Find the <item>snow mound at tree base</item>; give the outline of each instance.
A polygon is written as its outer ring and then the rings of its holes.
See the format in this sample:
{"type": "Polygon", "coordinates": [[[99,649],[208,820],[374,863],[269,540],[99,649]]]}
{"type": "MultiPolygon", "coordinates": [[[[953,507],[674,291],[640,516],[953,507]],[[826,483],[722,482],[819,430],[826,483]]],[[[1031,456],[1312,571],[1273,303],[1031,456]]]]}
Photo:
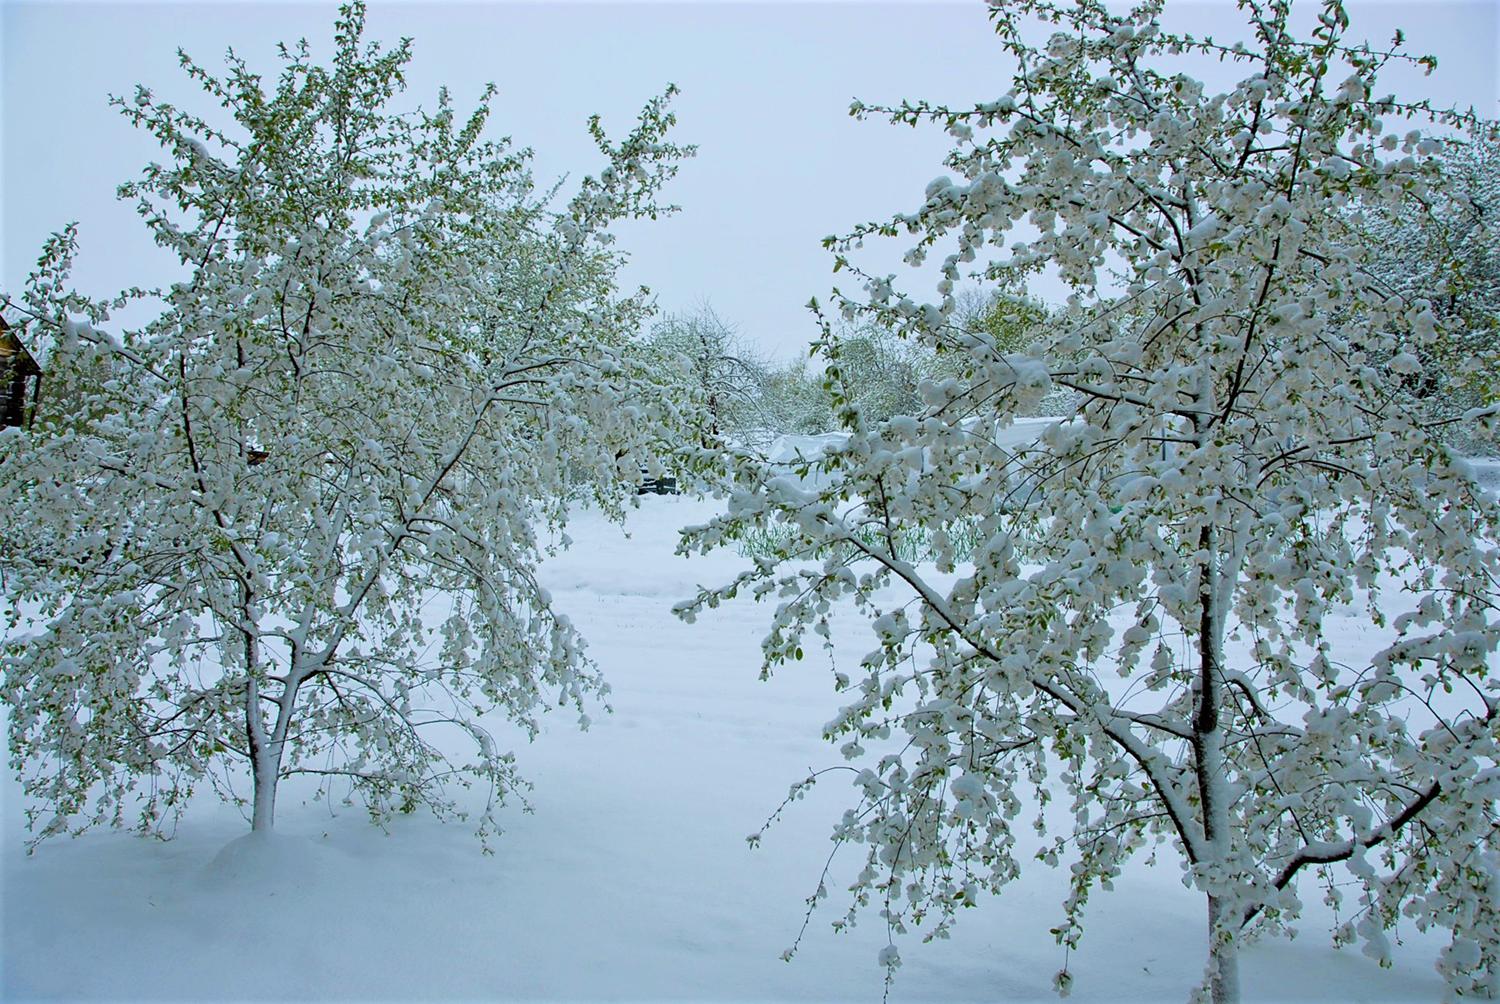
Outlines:
{"type": "Polygon", "coordinates": [[[253,832],[228,842],[202,870],[199,878],[206,888],[254,894],[260,892],[270,895],[309,890],[330,885],[348,876],[355,869],[347,856],[327,844],[312,839],[275,833],[253,832]]]}

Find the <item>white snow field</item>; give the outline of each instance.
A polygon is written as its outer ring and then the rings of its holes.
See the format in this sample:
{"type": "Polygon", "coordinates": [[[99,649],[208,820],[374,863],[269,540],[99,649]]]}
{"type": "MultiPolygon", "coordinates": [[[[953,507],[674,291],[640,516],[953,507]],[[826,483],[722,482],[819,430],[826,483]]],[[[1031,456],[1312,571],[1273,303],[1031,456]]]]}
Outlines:
{"type": "MultiPolygon", "coordinates": [[[[744,563],[733,552],[690,561],[672,555],[677,527],[709,518],[713,502],[648,496],[629,523],[629,538],[591,512],[577,517],[574,549],[548,562],[544,577],[558,605],[576,620],[613,687],[613,714],[595,713],[593,728],[581,734],[567,712],[553,714],[535,744],[514,736],[535,813],[506,809],[507,828],[486,857],[467,826],[414,815],[381,832],[358,809],[304,800],[302,789],[282,787],[277,836],[266,842],[242,837],[249,828],[235,810],[202,796],[168,842],[104,831],[46,842],[28,857],[17,785],[6,781],[3,819],[3,993],[6,999],[238,1000],[881,1000],[885,978],[876,958],[888,935],[873,911],[845,935],[828,927],[846,908],[839,876],[857,870],[857,848],[835,863],[829,893],[792,963],[778,957],[793,941],[831,845],[826,837],[852,792],[836,772],[774,825],[757,851],[744,842],[809,768],[836,765],[840,754],[818,736],[840,702],[822,652],[759,683],[758,643],[771,611],[745,599],[684,626],[669,611],[699,583],[720,583],[744,563]]],[[[965,915],[951,940],[927,944],[904,936],[891,1001],[1047,1001],[1064,954],[1047,932],[1060,918],[1066,873],[1033,862],[1020,881],[965,915]]],[[[1205,949],[1202,899],[1182,886],[1174,854],[1165,849],[1153,868],[1139,858],[1111,892],[1096,892],[1083,948],[1068,961],[1079,1001],[1182,1001],[1201,974],[1205,949]]],[[[1242,961],[1248,1001],[1437,1001],[1443,988],[1432,966],[1440,942],[1406,928],[1393,970],[1329,945],[1325,913],[1311,905],[1299,938],[1255,944],[1242,961]]],[[[867,647],[867,634],[847,610],[837,657],[852,666],[867,647]]],[[[1344,640],[1360,652],[1376,645],[1351,610],[1344,640]]]]}

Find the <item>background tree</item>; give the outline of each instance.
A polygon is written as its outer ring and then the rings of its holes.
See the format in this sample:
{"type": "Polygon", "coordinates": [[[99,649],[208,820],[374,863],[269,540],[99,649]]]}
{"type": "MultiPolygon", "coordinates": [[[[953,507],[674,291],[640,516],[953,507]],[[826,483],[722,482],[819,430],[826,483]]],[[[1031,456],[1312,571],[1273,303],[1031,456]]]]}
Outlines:
{"type": "Polygon", "coordinates": [[[828,365],[824,382],[837,406],[853,405],[865,421],[878,422],[899,415],[915,413],[921,406],[918,385],[929,354],[916,350],[888,328],[878,323],[853,324],[843,323],[829,334],[824,353],[828,365]]]}
{"type": "MultiPolygon", "coordinates": [[[[1303,886],[1316,878],[1343,915],[1334,937],[1386,962],[1397,921],[1452,931],[1438,966],[1455,995],[1500,990],[1500,916],[1497,905],[1500,694],[1492,666],[1500,636],[1500,512],[1440,435],[1446,418],[1407,384],[1421,351],[1446,337],[1433,303],[1389,290],[1344,217],[1351,202],[1422,212],[1441,176],[1440,145],[1417,129],[1432,113],[1379,95],[1377,76],[1394,55],[1351,40],[1343,4],[1323,2],[1310,37],[1294,34],[1289,4],[1247,0],[1248,39],[1230,46],[1164,31],[1156,2],[1116,15],[1102,4],[1023,1],[992,6],[998,42],[1019,68],[1010,91],[966,110],[918,103],[853,109],[903,124],[938,123],[954,138],[949,177],[929,184],[921,208],[833,241],[838,265],[866,281],[862,298],[835,297],[839,309],[965,359],[961,378],[923,383],[921,412],[873,424],[844,408],[850,441],[817,462],[828,488],[813,493],[735,454],[726,514],[684,536],[687,551],[774,526],[783,545],[731,582],[681,605],[685,617],[744,592],[779,603],[764,649],[767,667],[801,656],[806,631],[827,637],[834,602],[848,596],[868,615],[876,645],[857,667],[835,677],[847,701],[825,730],[852,762],[856,798],[833,837],[865,848],[845,924],[873,904],[894,933],[918,926],[939,937],[961,909],[1017,877],[1026,848],[1014,822],[1032,788],[1042,860],[1072,863],[1058,942],[1077,946],[1087,899],[1139,852],[1170,842],[1207,907],[1208,962],[1201,994],[1221,1003],[1238,998],[1237,952],[1247,937],[1298,917],[1303,886]],[[1005,284],[1045,263],[1072,288],[1068,317],[1020,350],[955,319],[954,288],[968,278],[1005,284]],[[943,273],[934,302],[917,301],[848,259],[864,239],[912,233],[911,263],[935,257],[943,273]],[[1058,386],[1078,395],[1078,416],[1016,449],[1008,426],[1058,386]],[[1194,56],[1238,66],[1242,80],[1218,94],[1183,72],[1194,56]],[[935,566],[902,562],[893,543],[911,523],[932,530],[935,566]],[[980,530],[971,565],[956,566],[945,530],[959,520],[980,530]],[[1362,616],[1384,641],[1358,652],[1334,614],[1362,616]],[[1052,783],[1068,795],[1068,812],[1048,812],[1052,783]]],[[[1469,117],[1440,115],[1446,127],[1478,127],[1469,117]]],[[[1468,416],[1494,425],[1495,407],[1468,416]]]]}
{"type": "Polygon", "coordinates": [[[770,363],[707,303],[692,312],[668,315],[653,326],[650,338],[651,349],[677,366],[680,377],[696,396],[706,414],[712,434],[726,436],[741,442],[760,441],[776,424],[765,394],[772,370],[770,363]]]}
{"type": "Polygon", "coordinates": [[[157,828],[203,783],[249,808],[254,831],[271,829],[279,781],[305,774],[362,797],[374,819],[421,806],[456,812],[455,786],[487,788],[478,829],[487,834],[500,799],[518,786],[513,761],[480,718],[493,710],[528,735],[547,702],[575,707],[606,690],[576,633],[536,581],[537,521],[560,526],[568,471],[584,471],[599,503],[614,514],[675,441],[676,406],[634,339],[647,310],[640,297],[616,294],[610,221],[661,212],[654,195],[685,151],[669,143],[666,97],[651,102],[618,145],[590,123],[606,166],[560,206],[535,191],[526,152],[483,139],[491,94],[464,120],[443,91],[433,111],[390,112],[411,51],[363,42],[364,7],[340,10],[331,65],[315,65],[305,43],[283,50],[281,74],[268,85],[231,51],[222,78],[183,56],[184,71],[228,112],[223,127],[140,90],[115,104],[169,156],[120,190],[185,273],[175,284],[97,303],[68,288],[73,231],[52,240],[14,313],[48,359],[48,384],[69,409],[44,408],[33,429],[0,433],[0,505],[9,513],[3,560],[7,624],[0,693],[8,708],[11,763],[23,780],[37,839],[104,821],[157,828]],[[160,315],[137,331],[105,332],[109,312],[132,301],[159,305],[160,315]]]}
{"type": "Polygon", "coordinates": [[[1044,303],[1026,294],[1024,289],[988,289],[969,287],[955,294],[953,316],[955,322],[987,333],[997,346],[1008,352],[1023,352],[1040,333],[1038,329],[1048,321],[1051,313],[1044,303]]]}
{"type": "MultiPolygon", "coordinates": [[[[999,352],[1025,352],[1033,342],[1044,335],[1043,328],[1048,325],[1072,323],[1066,314],[1029,295],[1018,284],[1010,288],[987,290],[970,288],[955,297],[953,323],[974,330],[982,330],[999,352]]],[[[940,345],[926,369],[926,374],[936,379],[963,375],[967,354],[948,351],[940,345]]],[[[1076,394],[1059,386],[1035,404],[1033,411],[1040,416],[1070,415],[1077,406],[1076,394]]]]}
{"type": "Polygon", "coordinates": [[[785,434],[814,435],[829,431],[835,424],[822,375],[811,370],[804,359],[797,359],[771,371],[766,382],[765,395],[772,417],[774,431],[785,434]]]}
{"type": "Polygon", "coordinates": [[[1349,215],[1351,224],[1362,237],[1368,251],[1367,271],[1394,293],[1410,299],[1427,299],[1445,334],[1417,354],[1423,369],[1408,378],[1419,394],[1444,400],[1455,414],[1500,398],[1500,271],[1500,142],[1483,135],[1470,139],[1448,138],[1433,157],[1443,182],[1432,186],[1424,197],[1394,210],[1385,205],[1356,202],[1349,215]]]}

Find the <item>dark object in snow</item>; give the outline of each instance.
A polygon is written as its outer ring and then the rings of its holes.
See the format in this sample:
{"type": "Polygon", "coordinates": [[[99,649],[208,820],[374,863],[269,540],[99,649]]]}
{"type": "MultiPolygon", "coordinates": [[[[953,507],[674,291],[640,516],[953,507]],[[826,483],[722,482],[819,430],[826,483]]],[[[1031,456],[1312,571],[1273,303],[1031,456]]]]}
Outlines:
{"type": "Polygon", "coordinates": [[[638,488],[637,495],[647,494],[674,495],[679,493],[676,477],[671,476],[666,477],[645,479],[638,488]]]}
{"type": "Polygon", "coordinates": [[[0,428],[26,426],[34,420],[42,373],[41,368],[15,335],[11,333],[7,324],[0,317],[0,428]]]}

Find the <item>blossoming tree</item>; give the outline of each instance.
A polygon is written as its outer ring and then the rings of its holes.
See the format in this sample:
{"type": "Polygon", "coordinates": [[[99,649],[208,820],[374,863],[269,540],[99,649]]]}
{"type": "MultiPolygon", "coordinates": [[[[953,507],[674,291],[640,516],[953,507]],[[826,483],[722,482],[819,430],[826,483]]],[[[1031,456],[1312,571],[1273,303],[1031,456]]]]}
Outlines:
{"type": "Polygon", "coordinates": [[[492,830],[496,805],[519,784],[512,757],[489,731],[503,719],[529,734],[548,701],[576,707],[606,691],[575,631],[535,579],[543,532],[564,522],[564,497],[584,490],[617,513],[646,470],[659,470],[680,415],[674,397],[638,359],[637,333],[648,308],[643,296],[617,294],[610,222],[660,213],[655,194],[687,151],[668,142],[667,91],[619,144],[590,124],[605,164],[565,205],[534,189],[526,152],[483,138],[491,94],[464,120],[443,92],[433,110],[397,114],[387,106],[402,88],[409,43],[388,49],[363,41],[364,8],[356,2],[340,10],[332,65],[315,64],[306,43],[284,50],[280,75],[268,84],[231,52],[222,78],[183,57],[185,72],[227,111],[224,126],[140,90],[119,109],[160,141],[168,157],[122,188],[158,242],[182,263],[181,281],[98,303],[68,288],[73,230],[51,240],[23,296],[4,305],[48,362],[35,424],[0,434],[6,628],[0,695],[8,706],[11,761],[24,780],[37,839],[102,821],[158,828],[201,785],[247,806],[254,831],[271,829],[279,781],[306,774],[365,802],[375,819],[422,806],[477,815],[481,836],[492,830]],[[106,331],[109,312],[133,302],[161,310],[139,330],[106,331]],[[477,783],[489,798],[460,803],[455,789],[477,783]]]}
{"type": "MultiPolygon", "coordinates": [[[[998,43],[1018,67],[1010,90],[970,109],[908,103],[853,112],[945,127],[955,146],[916,210],[829,241],[838,265],[863,281],[863,295],[835,298],[845,315],[869,317],[960,361],[955,377],[924,382],[920,412],[875,423],[844,402],[848,443],[817,460],[818,478],[797,478],[735,454],[725,514],[684,534],[685,550],[705,549],[768,527],[784,544],[733,580],[680,605],[686,618],[743,592],[778,603],[764,649],[767,667],[802,657],[806,632],[828,636],[834,602],[849,597],[868,615],[876,646],[836,680],[848,699],[825,730],[853,763],[855,797],[833,839],[865,847],[845,924],[872,904],[895,933],[915,927],[941,937],[960,909],[1014,880],[1031,848],[1017,820],[1032,789],[1040,859],[1071,864],[1058,942],[1078,946],[1086,901],[1134,856],[1170,843],[1206,904],[1208,959],[1200,994],[1222,1004],[1238,998],[1237,952],[1247,938],[1298,918],[1310,883],[1343,910],[1335,935],[1386,963],[1397,921],[1452,931],[1438,967],[1456,994],[1500,988],[1498,799],[1500,514],[1407,381],[1426,348],[1452,335],[1419,292],[1391,289],[1350,226],[1350,200],[1422,213],[1441,164],[1422,125],[1478,129],[1483,124],[1382,95],[1378,74],[1399,52],[1352,41],[1343,4],[1325,0],[1307,37],[1297,35],[1288,2],[1245,0],[1247,39],[1232,45],[1164,30],[1159,2],[1120,11],[1100,3],[993,2],[998,43]],[[1068,307],[1019,352],[960,319],[954,293],[967,278],[1005,285],[1047,267],[1073,291],[1068,307]],[[907,260],[942,271],[931,303],[902,293],[895,277],[861,272],[853,252],[866,239],[915,235],[907,260]],[[1072,392],[1078,411],[1017,445],[1013,419],[1055,388],[1072,392]],[[902,561],[895,542],[910,525],[931,531],[935,564],[902,561]],[[1188,75],[1196,61],[1218,60],[1241,79],[1220,93],[1188,75]],[[1366,620],[1369,648],[1350,647],[1349,615],[1366,620]],[[954,551],[957,525],[979,540],[968,555],[954,551]]],[[[1493,407],[1462,416],[1493,429],[1493,407]]]]}

